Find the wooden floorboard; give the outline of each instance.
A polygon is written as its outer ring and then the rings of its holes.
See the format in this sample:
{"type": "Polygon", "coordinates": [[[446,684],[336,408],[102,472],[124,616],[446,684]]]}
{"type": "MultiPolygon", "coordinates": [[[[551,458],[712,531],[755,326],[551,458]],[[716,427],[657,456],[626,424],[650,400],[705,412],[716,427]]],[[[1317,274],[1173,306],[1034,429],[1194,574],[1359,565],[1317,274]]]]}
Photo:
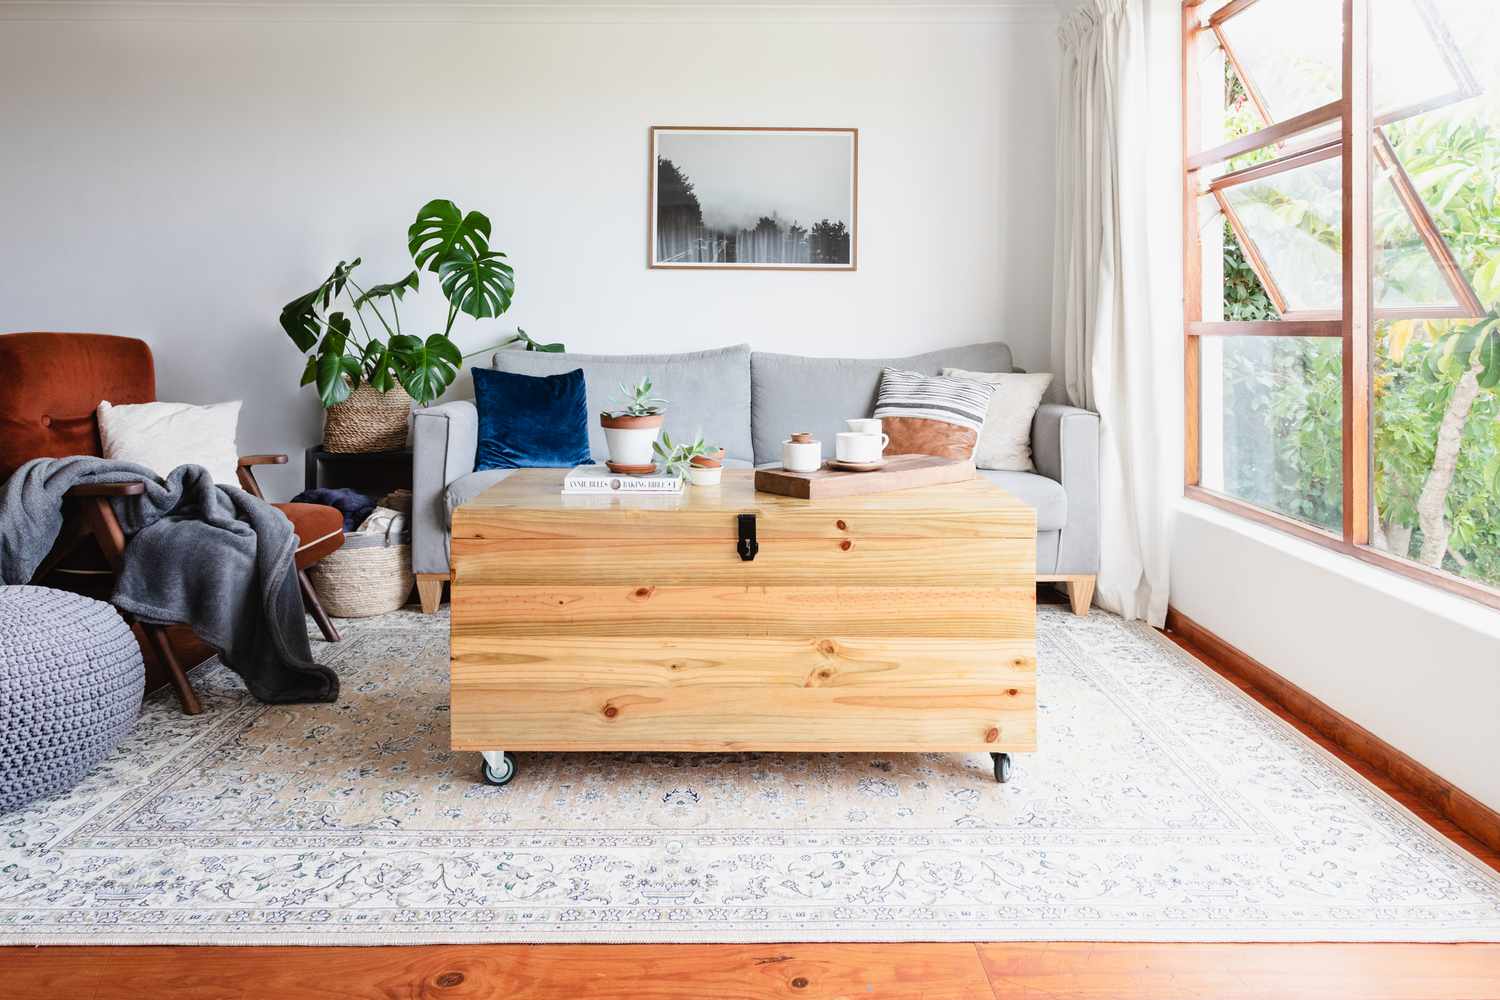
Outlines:
{"type": "Polygon", "coordinates": [[[1180,944],[1038,943],[977,946],[996,996],[1077,1000],[1387,1000],[1472,1000],[1500,996],[1500,945],[1348,944],[1180,944]]]}
{"type": "Polygon", "coordinates": [[[990,1000],[995,995],[973,944],[775,944],[771,945],[508,945],[348,948],[116,948],[2,949],[0,980],[9,980],[4,1000],[126,1000],[196,1000],[263,997],[278,1000],[333,1000],[337,998],[525,998],[531,1000],[760,1000],[783,998],[879,997],[918,1000],[990,1000]]]}
{"type": "MultiPolygon", "coordinates": [[[[929,1000],[1293,1000],[1306,997],[1359,1000],[1500,1000],[1500,945],[1064,943],[918,944],[646,945],[510,945],[355,948],[79,947],[0,949],[0,1000],[201,1000],[263,997],[290,1000],[512,997],[540,1000],[730,1000],[772,998],[906,998],[929,1000]]],[[[1428,804],[1291,716],[1276,703],[1179,638],[1178,643],[1394,797],[1435,829],[1500,871],[1500,856],[1439,815],[1428,804]]],[[[1043,602],[1059,600],[1042,587],[1043,602]]]]}

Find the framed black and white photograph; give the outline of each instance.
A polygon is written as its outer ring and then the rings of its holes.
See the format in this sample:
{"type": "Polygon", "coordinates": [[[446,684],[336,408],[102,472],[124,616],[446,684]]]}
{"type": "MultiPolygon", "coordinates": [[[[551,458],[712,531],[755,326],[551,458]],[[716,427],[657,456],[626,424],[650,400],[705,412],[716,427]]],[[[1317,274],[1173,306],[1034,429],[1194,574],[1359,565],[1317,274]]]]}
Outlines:
{"type": "Polygon", "coordinates": [[[855,270],[857,258],[858,131],[851,128],[658,127],[651,128],[649,267],[653,268],[855,270]]]}

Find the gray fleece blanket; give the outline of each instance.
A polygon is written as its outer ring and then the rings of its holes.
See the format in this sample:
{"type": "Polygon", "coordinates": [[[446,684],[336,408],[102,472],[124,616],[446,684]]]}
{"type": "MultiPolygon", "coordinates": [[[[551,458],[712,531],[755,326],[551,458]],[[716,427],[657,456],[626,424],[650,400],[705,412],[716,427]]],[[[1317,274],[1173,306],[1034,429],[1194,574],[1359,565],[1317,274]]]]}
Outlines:
{"type": "Polygon", "coordinates": [[[187,625],[217,652],[260,701],[279,703],[336,701],[339,688],[337,674],[313,661],[293,558],[297,542],[289,519],[271,505],[242,490],[215,484],[205,468],[185,464],[163,479],[144,466],[124,462],[79,456],[56,459],[35,459],[20,467],[0,488],[0,583],[27,584],[54,544],[63,524],[63,497],[70,488],[79,484],[133,482],[145,483],[145,494],[110,500],[127,538],[122,568],[111,603],[147,622],[187,625]]]}

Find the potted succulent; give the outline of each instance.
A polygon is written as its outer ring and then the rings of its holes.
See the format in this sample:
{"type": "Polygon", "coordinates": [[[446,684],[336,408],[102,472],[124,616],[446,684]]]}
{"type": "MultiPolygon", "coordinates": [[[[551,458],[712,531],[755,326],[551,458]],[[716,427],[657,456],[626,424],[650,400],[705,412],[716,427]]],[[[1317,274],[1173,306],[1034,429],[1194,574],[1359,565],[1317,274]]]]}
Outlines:
{"type": "Polygon", "coordinates": [[[615,471],[642,472],[653,468],[653,445],[662,426],[667,400],[652,396],[652,381],[647,377],[631,389],[622,383],[619,387],[621,408],[603,411],[599,417],[605,434],[609,455],[608,465],[615,471]]]}
{"type": "Polygon", "coordinates": [[[720,484],[725,453],[724,448],[706,444],[701,434],[690,444],[675,444],[667,433],[663,432],[659,441],[655,443],[654,448],[670,470],[680,476],[685,476],[694,486],[711,486],[720,484]]]}
{"type": "Polygon", "coordinates": [[[315,384],[326,411],[325,446],[331,451],[353,452],[387,450],[404,446],[411,402],[429,405],[453,382],[464,356],[450,337],[459,312],[477,319],[500,316],[511,306],[515,279],[503,253],[489,249],[490,220],[480,212],[463,213],[453,202],[440,199],[423,206],[408,232],[408,249],[417,267],[398,281],[362,288],[352,276],[361,259],[340,262],[320,285],[283,307],[279,324],[302,353],[309,353],[300,384],[315,384]],[[445,329],[423,338],[402,332],[398,304],[408,292],[417,292],[421,270],[435,273],[448,306],[445,329]],[[332,308],[343,297],[348,300],[347,311],[332,308]]]}

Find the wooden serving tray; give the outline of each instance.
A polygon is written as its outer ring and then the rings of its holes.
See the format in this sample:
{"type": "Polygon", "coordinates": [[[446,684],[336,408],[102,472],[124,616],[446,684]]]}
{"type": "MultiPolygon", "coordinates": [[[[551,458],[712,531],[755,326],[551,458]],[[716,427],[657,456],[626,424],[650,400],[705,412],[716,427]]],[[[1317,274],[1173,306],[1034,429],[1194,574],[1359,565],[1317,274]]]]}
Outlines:
{"type": "Polygon", "coordinates": [[[883,470],[867,472],[850,472],[824,467],[812,473],[793,472],[778,468],[756,469],[754,485],[757,491],[803,499],[815,499],[864,495],[971,480],[976,474],[973,462],[924,455],[890,455],[883,470]]]}

